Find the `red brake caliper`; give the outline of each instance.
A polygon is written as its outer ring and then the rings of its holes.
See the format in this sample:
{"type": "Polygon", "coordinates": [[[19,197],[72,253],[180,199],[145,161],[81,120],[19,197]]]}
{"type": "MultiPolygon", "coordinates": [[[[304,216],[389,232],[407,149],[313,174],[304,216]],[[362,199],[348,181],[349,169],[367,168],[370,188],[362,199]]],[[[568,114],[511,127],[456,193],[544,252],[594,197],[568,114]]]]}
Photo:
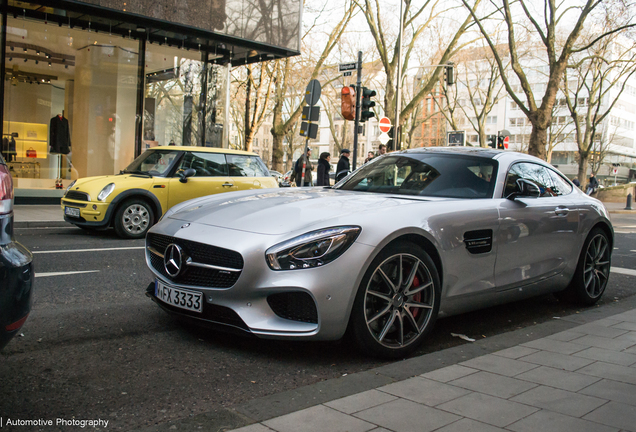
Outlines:
{"type": "MultiPolygon", "coordinates": [[[[417,318],[420,312],[420,308],[412,308],[411,311],[414,318],[417,318]]],[[[420,286],[420,282],[418,276],[416,275],[413,281],[413,287],[415,288],[420,286]]],[[[416,302],[420,302],[421,298],[421,292],[419,292],[413,296],[412,300],[416,302]]]]}

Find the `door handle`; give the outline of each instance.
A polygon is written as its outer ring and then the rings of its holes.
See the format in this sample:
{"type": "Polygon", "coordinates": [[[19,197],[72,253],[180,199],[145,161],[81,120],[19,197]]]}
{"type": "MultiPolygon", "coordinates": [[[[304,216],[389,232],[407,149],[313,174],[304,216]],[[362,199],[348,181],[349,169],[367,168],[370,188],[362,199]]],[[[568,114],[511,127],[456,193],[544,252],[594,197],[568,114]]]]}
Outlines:
{"type": "Polygon", "coordinates": [[[235,186],[231,183],[227,182],[222,185],[224,187],[231,187],[235,186]]]}
{"type": "Polygon", "coordinates": [[[560,206],[555,209],[555,214],[558,216],[566,216],[569,212],[569,208],[560,206]]]}

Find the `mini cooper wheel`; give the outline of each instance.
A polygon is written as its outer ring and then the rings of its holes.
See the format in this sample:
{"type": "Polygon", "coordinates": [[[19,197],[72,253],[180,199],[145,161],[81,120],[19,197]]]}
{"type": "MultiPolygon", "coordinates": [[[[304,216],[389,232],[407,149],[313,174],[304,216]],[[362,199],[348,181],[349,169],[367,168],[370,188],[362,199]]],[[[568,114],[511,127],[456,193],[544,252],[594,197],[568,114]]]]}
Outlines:
{"type": "Polygon", "coordinates": [[[387,358],[400,358],[414,351],[433,327],[438,313],[440,300],[440,284],[438,272],[432,260],[426,252],[415,244],[405,242],[390,246],[381,252],[374,260],[363,278],[354,303],[350,324],[353,337],[362,350],[370,355],[387,358]]]}
{"type": "Polygon", "coordinates": [[[610,272],[611,258],[611,254],[612,250],[608,236],[605,231],[599,228],[595,228],[590,233],[584,243],[577,265],[574,277],[566,290],[558,294],[559,298],[586,305],[593,305],[600,299],[606,288],[610,272]]]}
{"type": "Polygon", "coordinates": [[[115,214],[114,226],[117,234],[123,238],[143,238],[148,230],[153,225],[154,219],[154,214],[151,207],[146,201],[139,199],[132,199],[124,201],[117,210],[115,214]]]}

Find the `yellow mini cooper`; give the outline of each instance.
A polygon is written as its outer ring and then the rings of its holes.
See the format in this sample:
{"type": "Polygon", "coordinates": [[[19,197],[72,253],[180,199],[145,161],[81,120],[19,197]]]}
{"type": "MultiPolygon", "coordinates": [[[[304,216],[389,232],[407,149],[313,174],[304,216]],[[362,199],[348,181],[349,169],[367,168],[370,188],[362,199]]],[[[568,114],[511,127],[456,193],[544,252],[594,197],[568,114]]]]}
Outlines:
{"type": "Polygon", "coordinates": [[[87,230],[97,230],[113,227],[121,238],[143,238],[150,227],[158,221],[166,210],[183,201],[212,194],[232,191],[278,187],[276,180],[270,174],[262,160],[254,153],[219,148],[166,146],[149,149],[133,161],[127,168],[116,175],[89,177],[76,180],[67,189],[61,203],[66,221],[87,230]]]}

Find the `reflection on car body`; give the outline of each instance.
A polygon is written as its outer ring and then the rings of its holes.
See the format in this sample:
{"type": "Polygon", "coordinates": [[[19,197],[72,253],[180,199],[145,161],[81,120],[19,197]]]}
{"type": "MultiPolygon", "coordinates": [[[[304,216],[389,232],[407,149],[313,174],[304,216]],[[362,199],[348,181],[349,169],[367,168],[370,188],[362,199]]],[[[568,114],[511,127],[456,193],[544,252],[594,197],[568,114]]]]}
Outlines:
{"type": "Polygon", "coordinates": [[[213,196],[185,202],[171,209],[146,237],[146,261],[155,278],[146,293],[168,312],[205,324],[221,325],[267,338],[335,340],[350,332],[362,350],[372,355],[395,358],[411,353],[430,331],[438,315],[449,315],[552,292],[564,299],[590,305],[598,301],[607,287],[614,233],[606,211],[600,202],[584,194],[551,166],[532,156],[489,149],[453,148],[423,148],[384,155],[358,169],[332,188],[324,187],[242,192],[230,196],[213,196]],[[193,312],[176,303],[157,299],[157,284],[203,294],[202,312],[193,312]],[[178,246],[183,253],[183,264],[176,276],[166,273],[165,250],[178,246]]]}

